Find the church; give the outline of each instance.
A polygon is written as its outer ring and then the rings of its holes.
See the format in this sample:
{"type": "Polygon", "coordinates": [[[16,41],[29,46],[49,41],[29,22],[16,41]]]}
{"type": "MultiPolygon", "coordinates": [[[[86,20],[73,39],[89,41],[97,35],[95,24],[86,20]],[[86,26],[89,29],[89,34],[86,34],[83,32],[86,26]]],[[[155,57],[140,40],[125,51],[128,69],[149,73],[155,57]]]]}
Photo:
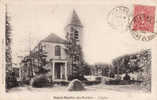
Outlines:
{"type": "MultiPolygon", "coordinates": [[[[72,69],[69,64],[70,60],[69,62],[68,56],[66,52],[66,49],[67,41],[72,41],[72,39],[74,39],[77,45],[82,45],[82,34],[83,26],[75,10],[73,10],[71,19],[69,24],[66,25],[64,29],[65,29],[66,39],[66,40],[60,37],[53,33],[49,34],[45,39],[41,40],[38,44],[32,51],[33,55],[34,54],[40,50],[42,49],[42,51],[46,53],[46,61],[50,62],[45,66],[44,67],[50,70],[49,73],[53,81],[67,81],[68,79],[68,75],[69,77],[71,73],[72,75],[72,69]]],[[[34,60],[33,62],[39,65],[39,64],[37,59],[32,59],[34,60]]],[[[33,67],[33,71],[37,70],[35,69],[37,68],[33,67]]]]}

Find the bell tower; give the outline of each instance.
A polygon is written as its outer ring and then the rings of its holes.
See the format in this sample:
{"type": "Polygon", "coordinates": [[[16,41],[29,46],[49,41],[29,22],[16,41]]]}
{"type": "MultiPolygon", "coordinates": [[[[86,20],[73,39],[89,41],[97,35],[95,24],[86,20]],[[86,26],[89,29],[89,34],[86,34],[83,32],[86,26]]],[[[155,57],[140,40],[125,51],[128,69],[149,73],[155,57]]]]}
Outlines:
{"type": "Polygon", "coordinates": [[[73,10],[71,19],[69,24],[65,27],[66,37],[66,45],[67,57],[68,61],[67,65],[68,63],[69,77],[70,75],[72,79],[78,78],[82,71],[80,70],[83,68],[80,68],[84,65],[82,65],[84,62],[82,48],[82,34],[83,26],[76,12],[74,11],[76,10],[73,10]]]}
{"type": "Polygon", "coordinates": [[[66,39],[69,41],[75,41],[77,45],[82,45],[82,34],[83,26],[75,10],[73,10],[72,16],[69,24],[65,27],[66,35],[66,39]]]}

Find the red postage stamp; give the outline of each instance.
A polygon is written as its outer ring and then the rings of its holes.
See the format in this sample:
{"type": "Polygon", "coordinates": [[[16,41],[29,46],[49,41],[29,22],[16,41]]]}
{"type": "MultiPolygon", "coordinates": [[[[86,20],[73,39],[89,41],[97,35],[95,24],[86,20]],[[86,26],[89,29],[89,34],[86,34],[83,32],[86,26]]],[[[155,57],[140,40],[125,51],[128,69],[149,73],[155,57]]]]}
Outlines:
{"type": "Polygon", "coordinates": [[[136,31],[141,31],[150,32],[154,32],[155,17],[155,6],[149,6],[139,5],[135,5],[134,8],[134,19],[133,30],[136,31]]]}

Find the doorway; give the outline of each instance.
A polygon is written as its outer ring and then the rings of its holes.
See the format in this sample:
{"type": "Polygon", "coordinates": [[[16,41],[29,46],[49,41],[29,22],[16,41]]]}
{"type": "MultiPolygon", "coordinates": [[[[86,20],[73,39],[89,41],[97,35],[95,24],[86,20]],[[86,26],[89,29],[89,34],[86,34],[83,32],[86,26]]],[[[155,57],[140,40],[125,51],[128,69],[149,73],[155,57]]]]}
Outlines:
{"type": "Polygon", "coordinates": [[[55,68],[54,70],[55,72],[54,71],[55,79],[65,79],[65,63],[57,63],[59,62],[55,63],[55,68]]]}

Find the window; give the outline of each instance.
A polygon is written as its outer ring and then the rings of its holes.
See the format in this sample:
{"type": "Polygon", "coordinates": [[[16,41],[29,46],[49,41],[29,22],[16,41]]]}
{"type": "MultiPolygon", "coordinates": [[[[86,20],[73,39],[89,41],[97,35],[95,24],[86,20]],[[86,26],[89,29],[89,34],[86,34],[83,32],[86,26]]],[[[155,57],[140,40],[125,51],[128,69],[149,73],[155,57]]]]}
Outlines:
{"type": "Polygon", "coordinates": [[[78,56],[74,56],[74,61],[79,61],[79,56],[77,55],[78,56]]]}
{"type": "Polygon", "coordinates": [[[57,45],[56,47],[55,45],[55,56],[61,56],[61,47],[57,45]]]}
{"type": "Polygon", "coordinates": [[[77,41],[79,39],[79,35],[76,33],[75,33],[74,37],[77,41]]]}
{"type": "Polygon", "coordinates": [[[46,44],[42,44],[41,47],[42,50],[45,51],[46,51],[46,44]]]}

